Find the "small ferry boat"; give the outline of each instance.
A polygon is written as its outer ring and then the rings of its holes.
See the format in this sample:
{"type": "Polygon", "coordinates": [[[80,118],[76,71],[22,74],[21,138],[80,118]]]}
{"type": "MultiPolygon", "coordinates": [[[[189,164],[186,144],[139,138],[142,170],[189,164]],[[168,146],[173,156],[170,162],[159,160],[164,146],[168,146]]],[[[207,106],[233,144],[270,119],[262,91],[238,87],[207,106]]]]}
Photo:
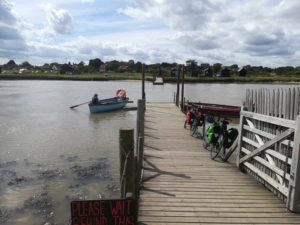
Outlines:
{"type": "Polygon", "coordinates": [[[116,97],[112,97],[114,98],[103,99],[99,101],[99,104],[88,104],[89,108],[91,113],[96,113],[110,111],[120,109],[126,106],[126,105],[129,101],[129,98],[127,97],[120,98],[116,97]]]}
{"type": "MultiPolygon", "coordinates": [[[[185,111],[187,111],[186,108],[190,109],[193,103],[194,104],[198,107],[199,112],[204,113],[202,114],[207,114],[208,112],[212,112],[217,114],[221,116],[234,117],[239,117],[240,115],[240,113],[241,107],[237,106],[226,105],[209,103],[197,102],[189,102],[188,106],[186,102],[185,107],[185,111]]],[[[182,103],[179,104],[182,106],[182,103]]]]}

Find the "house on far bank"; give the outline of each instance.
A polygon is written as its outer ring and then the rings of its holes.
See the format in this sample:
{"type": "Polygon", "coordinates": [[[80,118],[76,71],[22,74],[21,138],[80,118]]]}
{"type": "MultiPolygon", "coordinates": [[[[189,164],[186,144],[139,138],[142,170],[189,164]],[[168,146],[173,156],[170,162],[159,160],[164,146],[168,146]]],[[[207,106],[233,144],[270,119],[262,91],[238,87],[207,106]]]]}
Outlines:
{"type": "Polygon", "coordinates": [[[228,68],[224,67],[221,71],[220,76],[223,77],[230,77],[230,70],[228,68]]]}
{"type": "Polygon", "coordinates": [[[19,74],[27,74],[28,72],[28,70],[26,68],[22,68],[19,70],[19,74]]]}
{"type": "Polygon", "coordinates": [[[192,70],[191,76],[194,77],[198,77],[198,73],[199,74],[198,70],[192,70]]]}
{"type": "Polygon", "coordinates": [[[210,68],[208,68],[204,70],[203,76],[206,77],[212,77],[213,75],[213,70],[210,68]]]}
{"type": "Polygon", "coordinates": [[[247,75],[247,70],[244,68],[240,68],[238,71],[238,75],[244,77],[247,75]]]}
{"type": "Polygon", "coordinates": [[[60,68],[60,73],[63,74],[78,74],[81,72],[75,68],[75,67],[70,64],[65,64],[67,63],[63,64],[60,68]]]}
{"type": "Polygon", "coordinates": [[[59,72],[61,70],[61,66],[64,64],[55,63],[51,63],[50,66],[51,71],[54,72],[59,72]]]}
{"type": "Polygon", "coordinates": [[[100,74],[102,72],[106,72],[106,64],[102,64],[103,65],[100,65],[99,70],[100,74]]]}
{"type": "Polygon", "coordinates": [[[117,69],[121,72],[131,73],[132,71],[132,70],[129,66],[123,65],[121,66],[117,69]]]}
{"type": "Polygon", "coordinates": [[[172,68],[170,72],[170,76],[173,77],[177,77],[178,75],[178,70],[176,68],[172,68]]]}

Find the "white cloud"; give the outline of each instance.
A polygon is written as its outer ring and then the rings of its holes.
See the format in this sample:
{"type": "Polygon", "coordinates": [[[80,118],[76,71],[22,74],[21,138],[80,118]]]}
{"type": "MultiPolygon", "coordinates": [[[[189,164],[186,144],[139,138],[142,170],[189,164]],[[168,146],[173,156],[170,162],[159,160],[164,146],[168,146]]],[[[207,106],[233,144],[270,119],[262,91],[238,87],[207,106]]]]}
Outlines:
{"type": "Polygon", "coordinates": [[[46,29],[50,29],[59,34],[67,34],[71,33],[71,28],[72,18],[67,10],[56,10],[54,5],[48,4],[47,5],[43,5],[43,7],[46,13],[46,17],[48,24],[46,25],[46,29]]]}
{"type": "Polygon", "coordinates": [[[300,6],[298,0],[268,0],[252,1],[230,0],[147,0],[104,0],[98,1],[88,0],[52,1],[52,5],[45,0],[40,0],[38,5],[33,1],[14,0],[15,4],[10,0],[0,0],[0,64],[13,57],[20,62],[24,61],[33,60],[32,64],[42,64],[46,62],[74,62],[87,61],[93,58],[99,58],[103,61],[114,60],[126,61],[130,59],[147,63],[173,62],[182,63],[191,58],[196,60],[200,63],[221,63],[225,65],[237,64],[241,66],[245,65],[282,66],[288,65],[299,66],[298,59],[300,52],[299,36],[300,6]],[[40,4],[44,10],[40,10],[40,4]]]}

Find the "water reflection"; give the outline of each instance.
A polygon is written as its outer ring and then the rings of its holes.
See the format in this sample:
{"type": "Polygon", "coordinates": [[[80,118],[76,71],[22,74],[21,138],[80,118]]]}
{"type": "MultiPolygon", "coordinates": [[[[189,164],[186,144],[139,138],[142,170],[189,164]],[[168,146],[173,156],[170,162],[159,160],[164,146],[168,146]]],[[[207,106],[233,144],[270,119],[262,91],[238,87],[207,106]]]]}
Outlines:
{"type": "MultiPolygon", "coordinates": [[[[97,114],[90,114],[88,106],[83,105],[70,110],[70,106],[89,101],[90,97],[97,92],[101,98],[110,98],[119,87],[126,89],[128,97],[136,103],[141,97],[141,82],[94,82],[60,81],[1,81],[0,104],[1,109],[0,114],[0,206],[1,214],[0,223],[5,224],[40,224],[44,221],[53,223],[64,224],[70,217],[69,203],[74,199],[90,199],[109,198],[118,198],[119,172],[119,147],[118,140],[119,128],[123,126],[136,128],[136,111],[125,111],[121,110],[97,114]],[[38,207],[26,205],[30,203],[36,203],[38,207]],[[19,97],[19,103],[12,104],[15,100],[19,97]],[[89,174],[89,171],[97,171],[93,174],[89,174]],[[82,174],[90,175],[82,178],[82,174]],[[46,204],[45,208],[40,206],[46,204]]],[[[185,90],[186,100],[233,105],[241,105],[244,100],[246,88],[259,88],[263,85],[213,84],[187,84],[185,90]]],[[[176,84],[166,84],[162,86],[153,86],[151,82],[146,82],[146,97],[148,102],[172,102],[176,88],[176,84]]],[[[232,126],[238,126],[238,121],[232,121],[232,126]]],[[[271,86],[276,89],[281,86],[271,86]]]]}

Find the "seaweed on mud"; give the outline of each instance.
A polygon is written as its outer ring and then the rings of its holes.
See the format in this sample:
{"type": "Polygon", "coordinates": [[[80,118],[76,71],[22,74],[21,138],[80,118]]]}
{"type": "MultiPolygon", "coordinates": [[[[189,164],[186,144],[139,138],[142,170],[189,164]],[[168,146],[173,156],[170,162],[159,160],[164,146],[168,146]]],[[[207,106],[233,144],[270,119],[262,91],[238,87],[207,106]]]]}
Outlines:
{"type": "Polygon", "coordinates": [[[109,190],[110,190],[114,192],[118,191],[120,188],[115,184],[110,184],[106,186],[105,187],[109,190]]]}
{"type": "Polygon", "coordinates": [[[0,222],[6,222],[12,219],[12,217],[9,211],[4,209],[0,209],[0,222]]]}
{"type": "Polygon", "coordinates": [[[11,221],[13,218],[14,217],[10,214],[18,210],[21,211],[19,210],[23,210],[23,208],[19,207],[12,207],[14,208],[10,208],[4,209],[6,208],[0,208],[0,223],[5,222],[11,221]]]}
{"type": "Polygon", "coordinates": [[[57,223],[53,222],[55,223],[50,222],[38,224],[41,225],[71,225],[72,223],[72,221],[70,220],[64,223],[57,223]]]}
{"type": "Polygon", "coordinates": [[[81,185],[77,184],[71,184],[69,187],[69,189],[77,188],[81,185]]]}
{"type": "Polygon", "coordinates": [[[15,178],[17,174],[16,172],[8,170],[4,170],[0,171],[0,181],[5,181],[15,178]]]}
{"type": "Polygon", "coordinates": [[[45,210],[38,210],[38,211],[31,213],[33,214],[40,215],[40,214],[42,215],[42,219],[40,220],[44,220],[41,223],[37,224],[34,225],[71,225],[71,220],[68,221],[64,223],[60,223],[54,222],[52,221],[54,214],[53,212],[45,210]]]}
{"type": "Polygon", "coordinates": [[[74,162],[78,157],[79,156],[72,156],[74,157],[69,157],[66,159],[70,162],[74,162]]]}
{"type": "Polygon", "coordinates": [[[4,161],[6,162],[0,163],[0,168],[2,168],[13,165],[16,165],[18,163],[15,161],[10,161],[8,162],[4,161]]]}
{"type": "Polygon", "coordinates": [[[75,174],[76,172],[76,178],[74,178],[80,180],[85,179],[91,177],[95,177],[104,179],[107,178],[111,178],[111,174],[107,171],[105,169],[107,166],[107,164],[103,164],[99,163],[98,164],[94,164],[87,167],[82,167],[84,166],[76,165],[69,168],[72,170],[75,174]]]}
{"type": "Polygon", "coordinates": [[[40,172],[39,171],[38,178],[39,179],[46,179],[59,176],[63,176],[64,175],[64,171],[63,171],[59,169],[49,170],[47,168],[47,170],[40,172]]]}
{"type": "Polygon", "coordinates": [[[73,189],[70,189],[68,195],[65,196],[65,199],[71,200],[69,199],[76,200],[82,200],[87,199],[87,192],[85,190],[81,189],[76,189],[77,188],[73,189]]]}
{"type": "Polygon", "coordinates": [[[29,199],[24,200],[24,205],[25,207],[28,206],[34,207],[43,208],[47,207],[52,206],[52,197],[48,196],[48,193],[46,192],[44,192],[38,195],[35,195],[31,197],[27,198],[29,199]]]}
{"type": "Polygon", "coordinates": [[[20,184],[22,182],[28,182],[33,180],[33,178],[26,178],[22,176],[23,177],[17,177],[10,180],[7,184],[7,185],[12,186],[16,186],[20,184]]]}

